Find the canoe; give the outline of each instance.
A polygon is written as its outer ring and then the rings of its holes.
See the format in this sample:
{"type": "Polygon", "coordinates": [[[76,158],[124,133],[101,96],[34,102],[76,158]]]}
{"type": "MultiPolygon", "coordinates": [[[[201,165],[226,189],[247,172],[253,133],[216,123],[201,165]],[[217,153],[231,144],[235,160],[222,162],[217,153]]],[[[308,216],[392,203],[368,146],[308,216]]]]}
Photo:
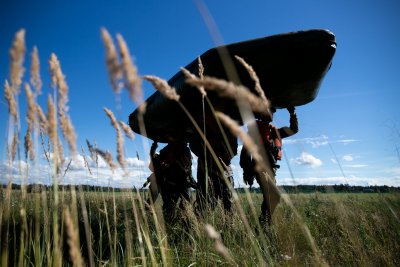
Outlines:
{"type": "MultiPolygon", "coordinates": [[[[225,79],[245,86],[254,93],[254,83],[245,69],[234,57],[236,55],[241,57],[252,66],[259,78],[261,86],[272,105],[277,108],[282,108],[305,105],[313,101],[317,96],[323,79],[330,68],[336,49],[336,42],[334,34],[328,30],[314,29],[269,36],[226,45],[213,48],[200,55],[204,68],[204,75],[225,79]]],[[[141,133],[138,121],[138,112],[137,108],[129,117],[129,124],[133,131],[159,142],[166,142],[172,137],[183,139],[190,141],[195,129],[183,110],[176,102],[167,99],[157,91],[146,100],[147,109],[143,119],[147,133],[141,133]]],[[[180,71],[167,81],[176,91],[181,96],[180,101],[187,109],[196,121],[201,122],[204,110],[201,96],[197,89],[186,84],[184,74],[180,71]]],[[[242,122],[236,101],[220,97],[214,92],[208,91],[207,95],[214,108],[227,114],[240,123],[242,122]]],[[[185,67],[194,74],[198,74],[198,58],[185,67]]]]}

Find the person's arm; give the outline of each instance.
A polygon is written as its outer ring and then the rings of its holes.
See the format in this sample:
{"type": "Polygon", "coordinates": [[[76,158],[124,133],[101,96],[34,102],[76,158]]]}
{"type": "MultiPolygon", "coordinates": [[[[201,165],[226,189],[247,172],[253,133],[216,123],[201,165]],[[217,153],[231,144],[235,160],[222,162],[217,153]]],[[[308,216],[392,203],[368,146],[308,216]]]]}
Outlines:
{"type": "Polygon", "coordinates": [[[243,145],[240,156],[240,161],[239,163],[242,168],[245,168],[248,164],[248,163],[251,159],[251,158],[244,146],[243,145]]]}
{"type": "Polygon", "coordinates": [[[287,108],[287,109],[290,114],[290,123],[289,127],[286,126],[279,129],[279,133],[281,138],[285,138],[293,135],[297,133],[299,129],[298,128],[298,122],[296,113],[294,107],[289,107],[291,108],[287,108]]]}
{"type": "Polygon", "coordinates": [[[156,154],[156,150],[158,146],[157,142],[153,142],[153,143],[150,150],[150,156],[152,160],[153,160],[156,154]]]}

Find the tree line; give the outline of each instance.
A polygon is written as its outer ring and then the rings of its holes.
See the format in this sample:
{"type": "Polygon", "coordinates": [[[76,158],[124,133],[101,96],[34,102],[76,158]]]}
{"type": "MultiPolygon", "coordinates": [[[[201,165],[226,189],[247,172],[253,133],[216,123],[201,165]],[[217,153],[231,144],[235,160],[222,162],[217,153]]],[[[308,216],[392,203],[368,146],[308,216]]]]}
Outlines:
{"type": "MultiPolygon", "coordinates": [[[[363,186],[344,184],[340,184],[338,185],[282,185],[277,187],[282,191],[280,192],[293,193],[313,193],[317,192],[322,193],[389,193],[400,192],[400,187],[386,186],[388,185],[363,186]]],[[[77,191],[92,192],[105,192],[109,191],[118,192],[124,192],[139,191],[141,192],[149,190],[145,188],[118,188],[90,185],[58,185],[58,190],[60,191],[73,189],[77,191]]],[[[30,184],[26,186],[26,191],[29,193],[55,190],[53,185],[35,184],[30,184]]],[[[2,184],[1,188],[5,189],[10,185],[12,190],[21,190],[21,185],[12,183],[11,185],[2,184]]],[[[251,188],[251,192],[262,193],[259,187],[251,188]]],[[[243,193],[246,189],[241,187],[234,189],[239,193],[243,193]]]]}

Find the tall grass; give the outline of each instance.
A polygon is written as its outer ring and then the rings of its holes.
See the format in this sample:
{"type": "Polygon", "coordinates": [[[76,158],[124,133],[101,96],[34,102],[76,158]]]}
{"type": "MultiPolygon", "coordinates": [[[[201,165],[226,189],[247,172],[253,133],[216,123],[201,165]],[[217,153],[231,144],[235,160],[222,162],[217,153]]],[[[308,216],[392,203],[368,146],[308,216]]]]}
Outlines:
{"type": "MultiPolygon", "coordinates": [[[[132,210],[134,205],[138,206],[140,195],[134,192],[116,193],[111,192],[78,192],[85,200],[85,205],[90,208],[87,214],[91,234],[90,243],[95,265],[103,264],[121,266],[166,264],[170,266],[187,266],[193,263],[200,265],[210,265],[229,264],[247,266],[259,264],[257,252],[270,264],[287,265],[306,265],[319,263],[299,224],[296,221],[296,216],[290,206],[283,204],[278,207],[275,213],[273,226],[267,233],[254,231],[250,235],[238,213],[226,214],[220,204],[213,210],[209,210],[209,225],[193,214],[190,205],[182,216],[183,223],[169,226],[166,234],[159,237],[156,229],[159,222],[154,220],[150,210],[146,210],[135,219],[132,210]],[[141,224],[147,219],[147,224],[141,230],[142,241],[137,234],[136,220],[141,224]],[[168,248],[159,246],[159,238],[167,238],[168,248]],[[252,248],[252,243],[255,239],[258,252],[252,248]],[[208,233],[211,224],[216,233],[208,233]],[[104,210],[104,203],[109,207],[116,207],[104,210]],[[162,259],[163,252],[167,258],[162,259]]],[[[397,194],[320,194],[314,193],[291,195],[292,200],[301,215],[314,238],[315,242],[327,264],[332,265],[385,266],[397,265],[400,261],[398,253],[399,245],[399,223],[392,215],[388,207],[380,205],[383,197],[398,211],[400,207],[400,200],[397,194]],[[339,212],[337,208],[337,202],[348,208],[339,212]]],[[[24,265],[39,263],[43,265],[53,265],[50,258],[54,256],[51,247],[52,238],[49,217],[52,211],[51,206],[36,211],[33,203],[25,204],[27,214],[21,213],[18,207],[22,198],[18,191],[11,191],[13,208],[10,215],[14,219],[9,222],[9,264],[21,262],[19,255],[22,251],[24,265]],[[39,225],[34,221],[23,221],[24,216],[33,216],[38,211],[39,225]],[[40,237],[35,239],[35,228],[39,228],[40,237]],[[21,236],[23,227],[27,229],[25,236],[21,236]],[[26,241],[20,244],[21,237],[26,241]]],[[[85,221],[83,212],[81,208],[75,216],[71,214],[72,224],[66,217],[66,210],[59,211],[59,217],[63,219],[65,229],[61,235],[62,241],[60,245],[62,262],[72,264],[79,261],[80,252],[84,261],[89,265],[88,242],[85,236],[85,221]],[[79,232],[80,246],[76,245],[78,241],[72,237],[79,232]]],[[[244,195],[240,195],[238,201],[242,202],[246,213],[250,208],[244,195]]],[[[161,205],[157,203],[153,209],[158,218],[162,217],[161,205]]],[[[262,196],[251,194],[255,204],[261,204],[262,196]]],[[[64,204],[71,205],[73,197],[69,192],[65,198],[64,204]]],[[[46,201],[49,205],[53,204],[48,194],[46,201]]],[[[33,193],[28,195],[34,197],[41,193],[33,193]]],[[[250,219],[252,225],[258,220],[250,219]]],[[[80,196],[77,205],[81,206],[80,196]]],[[[2,201],[7,196],[2,194],[2,201]]]]}
{"type": "MultiPolygon", "coordinates": [[[[160,201],[150,205],[146,204],[146,195],[140,190],[126,190],[119,193],[110,187],[89,193],[80,186],[59,187],[58,182],[65,174],[77,152],[76,135],[71,119],[68,114],[68,86],[56,55],[51,55],[49,62],[53,93],[47,96],[47,113],[36,102],[42,91],[42,82],[39,73],[40,65],[38,51],[35,47],[32,53],[30,79],[26,78],[25,91],[28,101],[28,111],[26,115],[28,127],[24,140],[26,166],[19,165],[21,190],[12,190],[13,173],[0,174],[9,178],[8,185],[0,189],[0,222],[1,266],[86,266],[188,266],[199,265],[204,266],[227,265],[250,266],[285,265],[400,265],[399,249],[400,231],[399,213],[400,199],[397,194],[345,194],[341,195],[329,194],[282,194],[284,202],[278,206],[274,215],[274,224],[267,229],[258,222],[258,210],[265,195],[247,191],[239,195],[227,180],[226,184],[232,192],[235,206],[232,212],[226,212],[220,202],[215,208],[207,207],[204,216],[195,211],[192,204],[187,202],[174,223],[164,220],[160,201]],[[53,171],[52,175],[53,187],[48,191],[38,187],[29,193],[24,186],[33,168],[38,165],[39,154],[44,154],[53,171]],[[65,162],[64,143],[68,144],[70,162],[65,162]],[[43,145],[39,149],[39,134],[43,145]]],[[[9,81],[5,81],[4,92],[9,111],[7,145],[9,166],[21,159],[20,120],[18,101],[21,86],[24,80],[25,30],[17,33],[10,52],[11,67],[9,81]]],[[[118,96],[123,87],[128,90],[133,101],[145,112],[145,107],[142,103],[141,78],[131,60],[128,48],[121,35],[117,36],[119,55],[110,35],[106,30],[101,29],[106,51],[106,65],[109,71],[111,86],[118,96]]],[[[233,122],[223,114],[214,111],[205,90],[216,90],[225,97],[246,100],[240,106],[247,112],[263,112],[268,115],[269,102],[257,87],[260,96],[252,95],[247,88],[228,82],[203,76],[200,70],[198,77],[183,70],[189,83],[199,88],[216,118],[221,119],[220,129],[233,122]]],[[[144,76],[164,95],[177,102],[191,121],[216,162],[220,162],[207,139],[205,127],[200,125],[180,102],[179,94],[162,79],[152,76],[144,76]]],[[[123,133],[130,138],[134,136],[127,125],[117,121],[111,110],[104,108],[116,132],[117,140],[117,160],[121,168],[125,169],[123,133]]],[[[90,157],[98,165],[98,156],[103,157],[113,171],[118,168],[110,151],[98,148],[87,141],[90,157]]],[[[259,171],[265,171],[269,166],[263,166],[263,157],[251,141],[253,137],[247,135],[235,125],[231,128],[258,157],[259,171]]],[[[258,87],[256,73],[242,59],[238,58],[247,69],[258,87]]],[[[96,171],[89,168],[83,147],[82,154],[89,172],[96,171]]],[[[222,173],[225,166],[219,166],[222,173]]],[[[145,125],[140,126],[145,132],[145,125]]]]}

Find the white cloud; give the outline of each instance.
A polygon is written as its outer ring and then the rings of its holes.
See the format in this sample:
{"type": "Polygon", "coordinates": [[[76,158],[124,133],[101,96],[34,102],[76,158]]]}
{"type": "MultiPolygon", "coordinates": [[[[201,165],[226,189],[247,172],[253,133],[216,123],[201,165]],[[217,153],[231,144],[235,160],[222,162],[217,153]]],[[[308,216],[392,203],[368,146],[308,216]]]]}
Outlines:
{"type": "Polygon", "coordinates": [[[344,165],[344,167],[355,168],[363,168],[368,166],[369,165],[361,164],[352,164],[348,165],[344,165]]]}
{"type": "Polygon", "coordinates": [[[356,142],[359,140],[351,139],[341,139],[343,140],[338,140],[334,142],[341,143],[344,145],[347,145],[354,142],[356,142]]]}
{"type": "Polygon", "coordinates": [[[333,185],[344,184],[364,186],[382,185],[395,186],[399,186],[400,182],[400,176],[390,177],[375,177],[353,176],[346,177],[340,176],[334,176],[330,177],[309,177],[295,178],[293,179],[289,177],[285,178],[280,178],[278,177],[277,181],[278,185],[301,185],[299,184],[306,185],[333,185]]]}
{"type": "MultiPolygon", "coordinates": [[[[126,161],[127,162],[126,171],[118,168],[112,171],[100,156],[98,159],[98,164],[89,157],[86,157],[91,173],[85,165],[84,157],[81,155],[75,155],[72,159],[66,158],[65,162],[56,178],[59,184],[87,184],[103,186],[124,187],[141,187],[144,181],[150,173],[145,162],[134,158],[127,158],[126,161]],[[68,165],[71,160],[70,166],[68,165]]],[[[52,184],[54,178],[53,171],[53,166],[43,160],[39,163],[27,163],[23,161],[15,161],[11,163],[5,161],[0,163],[0,183],[6,184],[10,181],[18,184],[22,183],[27,184],[52,184]]]]}
{"type": "MultiPolygon", "coordinates": [[[[67,158],[66,163],[57,179],[59,184],[88,184],[102,186],[125,187],[131,188],[134,186],[140,188],[150,173],[147,162],[138,160],[135,158],[127,158],[127,176],[122,169],[118,168],[114,171],[110,170],[106,163],[99,158],[99,164],[97,167],[95,162],[87,158],[92,174],[90,174],[88,170],[82,163],[83,157],[77,156],[64,177],[64,171],[69,161],[67,158]]],[[[278,171],[277,180],[279,184],[337,184],[366,185],[379,185],[400,186],[400,168],[394,167],[382,170],[382,176],[378,177],[374,176],[355,176],[347,175],[343,177],[324,171],[309,177],[304,172],[303,176],[299,171],[294,171],[295,179],[289,177],[289,172],[283,172],[284,168],[278,171]],[[323,177],[315,177],[321,175],[323,177]]],[[[4,162],[0,162],[0,183],[7,184],[10,180],[14,183],[25,183],[52,184],[53,180],[53,169],[46,160],[36,164],[21,161],[16,161],[12,163],[4,162]],[[25,176],[26,170],[28,170],[28,176],[25,176]]],[[[292,160],[293,163],[312,167],[317,167],[322,165],[322,161],[309,153],[304,152],[297,158],[292,160]]],[[[239,156],[236,156],[232,161],[231,165],[234,173],[235,187],[244,186],[242,179],[243,173],[242,169],[239,165],[239,156]]],[[[357,164],[342,165],[348,168],[363,168],[368,165],[357,164]]],[[[196,177],[197,160],[194,157],[192,168],[193,176],[196,177]]]]}
{"type": "Polygon", "coordinates": [[[140,160],[136,157],[132,158],[126,158],[127,167],[145,167],[147,164],[142,160],[140,160]]]}
{"type": "Polygon", "coordinates": [[[350,154],[346,155],[345,154],[342,158],[343,160],[349,162],[354,160],[353,156],[350,154]]]}
{"type": "Polygon", "coordinates": [[[318,137],[305,138],[299,139],[283,139],[283,143],[284,145],[289,144],[309,144],[314,148],[315,148],[329,144],[328,143],[328,137],[324,135],[322,135],[318,137]]]}
{"type": "Polygon", "coordinates": [[[346,145],[353,142],[357,142],[359,140],[351,139],[345,139],[331,140],[325,135],[320,135],[322,136],[313,137],[298,139],[294,139],[288,138],[290,139],[283,139],[283,144],[289,145],[292,144],[308,144],[312,146],[313,148],[317,148],[321,146],[325,146],[329,144],[330,143],[340,143],[346,145]]]}
{"type": "Polygon", "coordinates": [[[322,165],[322,161],[321,160],[306,152],[302,152],[300,156],[301,157],[296,158],[295,161],[298,165],[305,165],[313,167],[313,168],[318,167],[322,165]]]}
{"type": "Polygon", "coordinates": [[[29,164],[23,161],[15,161],[11,163],[7,161],[3,161],[0,165],[0,183],[5,184],[9,182],[20,184],[21,183],[27,184],[32,183],[36,183],[45,184],[52,180],[51,175],[53,170],[48,164],[44,164],[40,165],[29,164]],[[39,177],[39,179],[33,178],[34,177],[39,177]]]}
{"type": "MultiPolygon", "coordinates": [[[[73,158],[69,167],[69,169],[78,171],[79,170],[83,170],[85,169],[85,165],[83,156],[79,155],[78,155],[73,158]]],[[[65,160],[68,162],[69,162],[70,159],[65,160]]]]}

